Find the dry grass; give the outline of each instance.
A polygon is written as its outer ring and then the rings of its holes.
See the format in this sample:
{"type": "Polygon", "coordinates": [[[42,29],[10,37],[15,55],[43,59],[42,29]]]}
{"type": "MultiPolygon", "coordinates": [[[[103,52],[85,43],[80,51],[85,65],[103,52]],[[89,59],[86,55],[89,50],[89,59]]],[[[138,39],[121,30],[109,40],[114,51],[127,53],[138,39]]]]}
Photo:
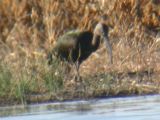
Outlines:
{"type": "MultiPolygon", "coordinates": [[[[59,0],[1,0],[0,3],[0,71],[4,71],[0,75],[0,82],[3,84],[0,89],[0,98],[5,98],[11,102],[22,103],[27,101],[40,101],[41,97],[32,98],[32,94],[47,94],[47,97],[42,96],[44,101],[56,99],[60,100],[67,99],[67,95],[69,94],[68,100],[69,99],[81,97],[106,95],[133,94],[138,94],[159,93],[160,67],[160,42],[156,36],[156,35],[160,29],[160,5],[159,0],[101,0],[103,1],[95,0],[65,0],[67,1],[59,0]],[[82,88],[72,80],[65,82],[63,80],[66,76],[58,61],[51,68],[47,66],[46,53],[52,49],[56,41],[58,36],[69,30],[75,29],[88,30],[93,30],[93,29],[99,18],[103,14],[107,14],[109,18],[108,24],[112,27],[109,34],[113,49],[114,64],[109,66],[107,63],[107,55],[104,47],[101,44],[101,48],[82,64],[80,70],[84,80],[83,88],[87,89],[87,93],[74,93],[73,89],[82,88]],[[70,91],[66,95],[62,94],[66,92],[66,91],[70,91]],[[129,74],[130,73],[134,73],[134,77],[129,74]],[[106,73],[112,74],[106,76],[106,73]],[[148,73],[146,74],[142,74],[140,73],[148,73]]],[[[4,99],[1,101],[5,103],[4,99]]],[[[72,76],[68,76],[68,79],[72,76]]]]}

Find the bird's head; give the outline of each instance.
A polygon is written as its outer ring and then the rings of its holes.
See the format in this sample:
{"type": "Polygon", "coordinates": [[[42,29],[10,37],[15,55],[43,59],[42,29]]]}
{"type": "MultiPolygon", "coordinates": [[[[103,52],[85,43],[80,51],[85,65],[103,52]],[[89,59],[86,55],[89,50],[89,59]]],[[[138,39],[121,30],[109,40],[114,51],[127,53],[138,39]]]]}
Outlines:
{"type": "Polygon", "coordinates": [[[108,17],[105,15],[103,15],[100,19],[94,30],[94,35],[101,36],[105,34],[106,35],[108,35],[108,30],[109,30],[107,22],[108,21],[108,17]]]}
{"type": "Polygon", "coordinates": [[[105,42],[106,46],[110,59],[110,64],[114,63],[113,62],[112,57],[112,49],[111,44],[110,44],[108,35],[109,29],[108,25],[106,24],[108,19],[106,15],[103,15],[100,20],[100,21],[96,26],[94,30],[94,37],[92,45],[93,44],[97,43],[95,41],[97,40],[95,39],[97,36],[101,36],[99,37],[103,38],[104,42],[105,42]]]}

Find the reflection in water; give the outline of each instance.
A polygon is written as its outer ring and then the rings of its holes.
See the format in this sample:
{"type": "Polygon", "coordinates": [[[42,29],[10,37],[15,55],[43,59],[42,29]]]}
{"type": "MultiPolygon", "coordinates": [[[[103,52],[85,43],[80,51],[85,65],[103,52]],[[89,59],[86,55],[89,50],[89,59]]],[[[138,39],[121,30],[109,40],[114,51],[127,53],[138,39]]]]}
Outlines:
{"type": "Polygon", "coordinates": [[[4,107],[0,107],[0,120],[36,120],[55,120],[53,119],[60,120],[82,120],[80,119],[86,120],[90,119],[95,120],[103,120],[107,118],[111,120],[116,120],[114,119],[123,120],[151,120],[149,119],[155,120],[159,120],[160,118],[160,96],[156,95],[154,96],[148,96],[134,97],[118,98],[102,99],[86,101],[78,101],[70,102],[56,103],[42,104],[23,106],[4,107]]]}

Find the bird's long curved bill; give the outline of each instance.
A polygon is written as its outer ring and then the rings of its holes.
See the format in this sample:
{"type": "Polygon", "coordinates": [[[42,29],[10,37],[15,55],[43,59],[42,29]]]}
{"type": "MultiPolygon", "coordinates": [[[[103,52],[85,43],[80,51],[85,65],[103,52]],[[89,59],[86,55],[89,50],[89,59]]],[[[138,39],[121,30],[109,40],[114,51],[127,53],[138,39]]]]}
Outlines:
{"type": "Polygon", "coordinates": [[[103,39],[104,39],[107,50],[109,55],[110,63],[111,65],[113,62],[112,49],[112,47],[109,41],[109,39],[107,35],[103,35],[103,39]]]}

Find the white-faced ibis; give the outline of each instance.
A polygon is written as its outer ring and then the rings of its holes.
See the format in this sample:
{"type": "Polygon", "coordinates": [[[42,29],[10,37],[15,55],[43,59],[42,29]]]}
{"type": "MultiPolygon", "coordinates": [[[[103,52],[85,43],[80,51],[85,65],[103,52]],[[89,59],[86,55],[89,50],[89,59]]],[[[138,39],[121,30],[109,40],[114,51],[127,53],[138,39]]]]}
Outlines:
{"type": "Polygon", "coordinates": [[[52,51],[48,54],[48,62],[51,63],[52,59],[52,54],[53,54],[58,57],[62,60],[67,61],[76,65],[77,75],[78,79],[79,77],[79,67],[82,62],[88,58],[91,54],[97,50],[100,44],[100,40],[101,38],[105,41],[106,47],[108,51],[109,55],[109,60],[111,64],[112,62],[112,48],[110,42],[109,43],[108,32],[109,28],[108,27],[105,23],[106,18],[104,17],[102,17],[102,19],[100,21],[96,26],[93,32],[89,31],[74,31],[68,32],[61,36],[59,38],[55,46],[52,51]]]}

